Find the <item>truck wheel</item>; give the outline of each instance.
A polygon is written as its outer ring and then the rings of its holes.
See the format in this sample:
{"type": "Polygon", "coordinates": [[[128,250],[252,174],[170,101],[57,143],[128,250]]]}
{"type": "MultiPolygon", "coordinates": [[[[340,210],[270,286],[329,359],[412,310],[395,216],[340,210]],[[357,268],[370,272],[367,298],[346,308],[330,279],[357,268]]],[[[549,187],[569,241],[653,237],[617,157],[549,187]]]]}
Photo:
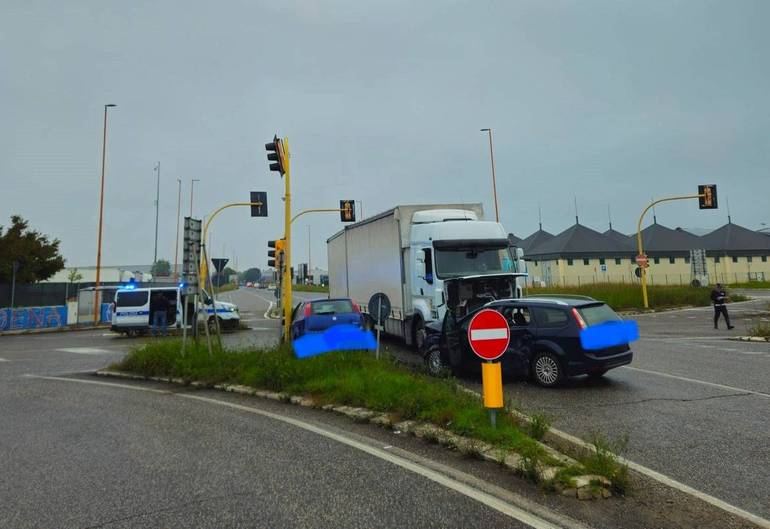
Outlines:
{"type": "Polygon", "coordinates": [[[558,358],[553,354],[549,352],[538,352],[532,360],[532,375],[535,381],[540,385],[544,387],[554,387],[561,383],[564,378],[564,372],[561,364],[558,358]]]}

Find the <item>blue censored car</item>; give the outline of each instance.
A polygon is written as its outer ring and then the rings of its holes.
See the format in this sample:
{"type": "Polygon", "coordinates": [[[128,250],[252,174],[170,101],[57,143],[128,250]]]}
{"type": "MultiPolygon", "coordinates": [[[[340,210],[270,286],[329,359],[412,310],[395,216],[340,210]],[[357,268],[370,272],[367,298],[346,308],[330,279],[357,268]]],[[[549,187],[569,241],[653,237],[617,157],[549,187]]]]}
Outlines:
{"type": "Polygon", "coordinates": [[[483,308],[497,310],[507,319],[510,331],[510,345],[501,358],[503,371],[508,375],[532,378],[539,385],[549,387],[556,386],[569,377],[580,375],[601,377],[609,370],[631,363],[633,356],[629,343],[639,337],[635,322],[625,322],[606,303],[585,297],[542,297],[499,300],[490,302],[457,319],[448,311],[443,322],[435,322],[428,325],[426,343],[422,351],[429,373],[439,375],[450,369],[454,373],[479,369],[480,360],[471,350],[467,336],[469,323],[477,311],[483,308]]]}
{"type": "Polygon", "coordinates": [[[313,333],[321,333],[336,325],[351,325],[363,329],[364,321],[358,305],[348,298],[338,298],[336,299],[321,299],[302,302],[295,307],[292,314],[291,333],[291,339],[295,340],[306,334],[313,333]]]}

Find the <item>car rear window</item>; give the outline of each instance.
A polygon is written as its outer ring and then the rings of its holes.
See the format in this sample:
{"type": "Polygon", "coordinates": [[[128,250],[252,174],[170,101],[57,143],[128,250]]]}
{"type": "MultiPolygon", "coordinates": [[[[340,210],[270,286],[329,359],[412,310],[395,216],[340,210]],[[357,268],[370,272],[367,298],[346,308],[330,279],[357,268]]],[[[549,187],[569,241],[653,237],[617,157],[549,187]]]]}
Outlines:
{"type": "Polygon", "coordinates": [[[538,325],[542,327],[563,327],[568,321],[567,313],[563,310],[555,308],[537,307],[534,308],[537,319],[538,325]]]}
{"type": "Polygon", "coordinates": [[[352,303],[348,300],[325,300],[323,301],[318,301],[311,303],[311,313],[317,315],[350,313],[354,312],[352,303]]]}
{"type": "Polygon", "coordinates": [[[590,326],[595,325],[609,321],[621,321],[620,316],[611,308],[605,304],[597,305],[578,308],[578,311],[587,325],[590,326]]]}
{"type": "Polygon", "coordinates": [[[148,291],[122,291],[117,293],[116,307],[134,307],[146,305],[148,298],[148,291]]]}

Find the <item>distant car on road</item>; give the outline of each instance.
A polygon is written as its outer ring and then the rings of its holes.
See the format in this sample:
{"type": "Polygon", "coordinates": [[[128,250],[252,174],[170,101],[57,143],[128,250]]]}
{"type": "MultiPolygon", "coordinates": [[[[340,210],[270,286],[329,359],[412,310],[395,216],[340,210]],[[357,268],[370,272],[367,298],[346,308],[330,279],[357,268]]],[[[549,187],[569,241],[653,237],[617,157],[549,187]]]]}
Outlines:
{"type": "Polygon", "coordinates": [[[359,307],[350,298],[339,298],[335,299],[324,299],[310,300],[299,303],[292,312],[291,335],[292,341],[308,333],[318,333],[323,332],[335,325],[345,324],[354,325],[360,328],[364,328],[364,321],[359,307]]]}
{"type": "Polygon", "coordinates": [[[583,375],[602,377],[608,370],[628,364],[632,361],[633,355],[628,343],[597,350],[585,350],[581,344],[580,331],[587,327],[603,323],[623,320],[604,302],[585,297],[537,297],[501,300],[490,302],[457,320],[448,312],[443,322],[435,322],[427,327],[426,343],[422,351],[429,372],[437,376],[448,369],[456,373],[470,368],[479,369],[480,361],[471,349],[468,340],[468,326],[475,313],[483,308],[492,309],[501,313],[509,323],[510,335],[510,345],[500,360],[505,374],[517,376],[529,376],[540,385],[550,387],[558,385],[568,377],[583,375]]]}

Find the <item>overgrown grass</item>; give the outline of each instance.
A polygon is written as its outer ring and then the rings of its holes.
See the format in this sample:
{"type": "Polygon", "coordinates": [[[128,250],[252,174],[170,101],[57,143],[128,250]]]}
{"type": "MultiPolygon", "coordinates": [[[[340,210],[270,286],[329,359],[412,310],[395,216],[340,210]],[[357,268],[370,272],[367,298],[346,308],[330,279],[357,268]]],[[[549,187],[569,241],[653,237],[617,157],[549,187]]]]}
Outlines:
{"type": "Polygon", "coordinates": [[[272,349],[215,352],[210,357],[204,344],[191,344],[183,357],[180,352],[180,340],[165,340],[146,344],[131,351],[122,362],[114,365],[114,369],[152,376],[175,377],[212,383],[231,383],[293,394],[311,395],[317,402],[364,407],[389,414],[395,418],[430,422],[464,436],[472,437],[496,446],[528,455],[539,462],[547,457],[543,448],[515,425],[509,414],[499,414],[496,429],[490,426],[488,412],[477,398],[459,390],[454,381],[434,378],[407,370],[388,360],[377,360],[370,354],[359,352],[336,352],[301,360],[294,358],[288,345],[272,349]]]}
{"type": "Polygon", "coordinates": [[[292,287],[294,291],[310,292],[329,293],[329,286],[314,285],[293,285],[292,287]]]}
{"type": "Polygon", "coordinates": [[[758,319],[751,322],[748,326],[747,332],[751,336],[758,336],[768,338],[770,338],[770,322],[758,319]]]}
{"type": "Polygon", "coordinates": [[[770,281],[752,281],[750,282],[737,282],[733,283],[727,282],[726,285],[731,288],[756,289],[770,289],[770,281]]]}
{"type": "MultiPolygon", "coordinates": [[[[527,289],[527,294],[531,296],[542,294],[554,295],[558,294],[581,295],[588,296],[605,302],[616,310],[630,310],[643,308],[643,301],[641,287],[636,284],[598,283],[580,286],[569,286],[533,287],[527,289]]],[[[685,306],[707,306],[711,303],[710,296],[711,289],[707,287],[675,286],[648,286],[648,296],[650,308],[667,308],[685,306]]],[[[739,295],[731,295],[732,301],[744,301],[747,297],[739,295]]]]}
{"type": "Polygon", "coordinates": [[[218,287],[214,286],[214,291],[215,293],[219,293],[237,290],[239,288],[237,284],[232,283],[228,283],[218,287]]]}

